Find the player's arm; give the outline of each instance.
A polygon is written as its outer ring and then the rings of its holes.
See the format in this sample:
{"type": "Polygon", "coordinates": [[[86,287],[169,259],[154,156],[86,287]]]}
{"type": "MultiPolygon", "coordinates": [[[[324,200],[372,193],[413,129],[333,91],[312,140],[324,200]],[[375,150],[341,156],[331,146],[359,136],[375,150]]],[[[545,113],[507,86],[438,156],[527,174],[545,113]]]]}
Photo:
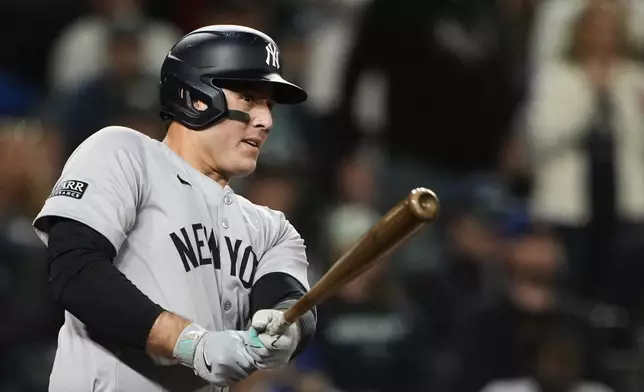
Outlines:
{"type": "Polygon", "coordinates": [[[151,353],[171,358],[172,346],[168,341],[163,348],[159,341],[169,340],[187,322],[178,317],[164,315],[158,324],[157,319],[167,312],[143,293],[114,266],[113,261],[128,232],[133,228],[139,206],[149,191],[146,178],[145,152],[140,134],[123,128],[112,127],[96,133],[82,144],[69,159],[54,189],[34,223],[35,230],[47,245],[47,252],[50,289],[55,300],[87,326],[89,333],[99,334],[117,342],[143,350],[147,349],[149,338],[153,343],[151,353]]]}
{"type": "Polygon", "coordinates": [[[156,359],[168,359],[194,369],[197,375],[219,386],[226,386],[245,377],[255,369],[253,359],[244,348],[244,341],[239,331],[210,332],[178,315],[168,312],[145,295],[112,264],[116,251],[107,238],[87,225],[74,220],[63,218],[54,218],[49,229],[49,241],[48,252],[51,288],[55,299],[87,326],[90,333],[99,333],[117,342],[143,350],[156,359]]]}
{"type": "MultiPolygon", "coordinates": [[[[260,350],[260,354],[269,358],[279,365],[292,359],[305,348],[316,332],[317,315],[315,308],[305,314],[294,324],[284,331],[270,331],[270,324],[275,325],[276,320],[282,317],[282,312],[304,295],[309,288],[307,273],[308,264],[303,240],[295,229],[285,218],[283,214],[276,214],[276,224],[269,226],[269,230],[276,228],[273,242],[260,260],[257,274],[258,278],[253,285],[250,296],[250,312],[252,316],[251,325],[259,334],[259,339],[265,347],[281,348],[275,352],[260,350]]],[[[270,362],[267,367],[271,366],[270,362]]]]}
{"type": "Polygon", "coordinates": [[[72,219],[51,217],[49,221],[49,237],[47,253],[50,287],[54,300],[86,325],[90,333],[98,333],[120,343],[143,350],[156,357],[172,358],[174,346],[182,330],[189,324],[188,320],[166,311],[143,293],[122,273],[114,266],[113,261],[117,251],[107,238],[87,225],[72,219]]]}

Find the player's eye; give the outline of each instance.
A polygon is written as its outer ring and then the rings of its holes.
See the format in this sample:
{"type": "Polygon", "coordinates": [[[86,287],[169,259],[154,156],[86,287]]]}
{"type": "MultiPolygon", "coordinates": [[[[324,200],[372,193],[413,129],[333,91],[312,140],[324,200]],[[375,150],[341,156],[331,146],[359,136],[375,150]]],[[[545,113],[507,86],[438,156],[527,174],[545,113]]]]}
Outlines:
{"type": "Polygon", "coordinates": [[[254,101],[255,99],[252,95],[248,94],[242,94],[241,98],[245,101],[250,103],[254,101]]]}

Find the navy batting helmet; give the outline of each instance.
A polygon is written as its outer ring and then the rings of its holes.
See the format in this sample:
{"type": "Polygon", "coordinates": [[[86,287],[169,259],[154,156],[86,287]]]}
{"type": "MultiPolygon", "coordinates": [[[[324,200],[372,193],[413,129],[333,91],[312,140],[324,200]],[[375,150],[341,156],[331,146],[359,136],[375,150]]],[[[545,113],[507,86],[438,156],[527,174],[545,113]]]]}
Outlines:
{"type": "Polygon", "coordinates": [[[201,28],[187,34],[174,45],[164,60],[161,70],[161,86],[160,93],[161,115],[164,120],[173,120],[191,129],[200,130],[209,127],[224,118],[229,118],[249,122],[249,114],[228,109],[222,87],[239,84],[264,85],[268,87],[273,101],[280,104],[295,104],[307,100],[307,94],[303,89],[282,78],[279,49],[273,39],[258,30],[242,26],[232,25],[214,25],[201,28]],[[201,101],[207,105],[206,110],[199,110],[192,105],[196,101],[201,101]]]}

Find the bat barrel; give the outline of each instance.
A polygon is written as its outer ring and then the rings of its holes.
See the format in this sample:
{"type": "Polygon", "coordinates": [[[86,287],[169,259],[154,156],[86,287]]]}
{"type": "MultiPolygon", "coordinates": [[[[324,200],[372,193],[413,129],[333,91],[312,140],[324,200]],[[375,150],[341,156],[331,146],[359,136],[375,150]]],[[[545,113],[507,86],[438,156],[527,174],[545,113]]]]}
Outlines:
{"type": "Polygon", "coordinates": [[[440,206],[435,193],[426,188],[416,188],[410,192],[407,198],[409,202],[409,211],[420,220],[425,221],[431,221],[437,218],[440,206]]]}
{"type": "Polygon", "coordinates": [[[440,207],[438,198],[434,192],[426,188],[417,188],[411,191],[407,199],[408,199],[410,212],[416,216],[419,220],[428,221],[432,221],[437,217],[440,207]]]}
{"type": "Polygon", "coordinates": [[[329,270],[301,299],[285,312],[285,319],[286,323],[292,323],[309,310],[337,291],[342,286],[367,270],[390,254],[410,238],[427,223],[435,219],[440,209],[439,201],[435,193],[428,189],[420,187],[412,190],[407,197],[403,199],[396,205],[332,266],[329,270]]]}

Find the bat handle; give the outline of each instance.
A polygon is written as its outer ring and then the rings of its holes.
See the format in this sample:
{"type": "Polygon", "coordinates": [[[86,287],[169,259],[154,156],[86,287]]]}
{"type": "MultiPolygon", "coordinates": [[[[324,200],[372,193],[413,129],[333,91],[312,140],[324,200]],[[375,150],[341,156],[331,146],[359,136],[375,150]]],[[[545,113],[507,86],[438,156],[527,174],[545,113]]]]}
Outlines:
{"type": "Polygon", "coordinates": [[[315,303],[311,300],[312,296],[312,290],[313,292],[317,289],[315,287],[310,291],[308,292],[289,308],[284,312],[284,322],[288,324],[292,324],[298,320],[304,314],[315,306],[315,303]]]}
{"type": "Polygon", "coordinates": [[[270,335],[276,335],[284,332],[294,322],[288,322],[285,318],[285,313],[283,313],[281,317],[272,319],[267,326],[265,331],[270,335]]]}

